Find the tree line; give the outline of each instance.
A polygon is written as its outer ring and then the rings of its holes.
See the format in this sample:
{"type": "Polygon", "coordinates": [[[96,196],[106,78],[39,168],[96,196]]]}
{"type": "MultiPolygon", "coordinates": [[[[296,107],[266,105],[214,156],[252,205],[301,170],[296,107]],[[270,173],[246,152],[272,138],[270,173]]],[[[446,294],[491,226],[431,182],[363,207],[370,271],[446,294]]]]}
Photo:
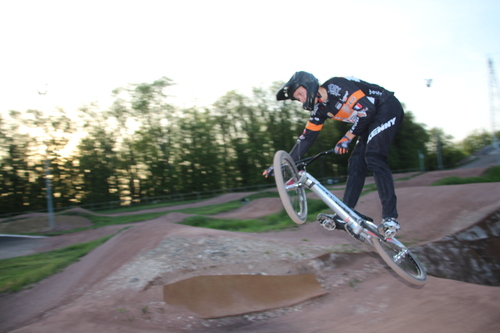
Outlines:
{"type": "MultiPolygon", "coordinates": [[[[126,204],[158,196],[244,187],[272,183],[274,179],[264,179],[261,174],[271,164],[275,151],[291,149],[309,117],[298,102],[277,102],[274,97],[281,84],[276,82],[270,89],[254,88],[251,98],[232,90],[220,98],[210,107],[178,108],[169,103],[168,90],[173,83],[171,79],[163,77],[151,83],[132,84],[112,91],[114,102],[108,110],[102,110],[92,103],[70,113],[59,108],[47,114],[39,110],[11,111],[8,116],[0,117],[0,214],[46,209],[47,176],[50,180],[55,208],[114,201],[122,201],[126,204]]],[[[438,143],[446,166],[453,165],[467,154],[451,143],[451,139],[438,129],[426,130],[424,125],[416,123],[413,114],[406,110],[404,122],[390,151],[389,162],[392,170],[420,170],[423,162],[426,170],[437,169],[435,155],[438,143]]],[[[329,120],[309,154],[332,148],[350,125],[329,120]]],[[[309,170],[319,177],[333,177],[346,175],[348,155],[342,155],[323,159],[309,170]]]]}

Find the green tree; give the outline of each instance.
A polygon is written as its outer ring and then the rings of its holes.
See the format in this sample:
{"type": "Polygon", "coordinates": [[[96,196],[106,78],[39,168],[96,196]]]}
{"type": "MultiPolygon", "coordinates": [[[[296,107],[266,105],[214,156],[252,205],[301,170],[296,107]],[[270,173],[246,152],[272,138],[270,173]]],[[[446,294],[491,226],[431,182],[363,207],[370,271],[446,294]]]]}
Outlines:
{"type": "Polygon", "coordinates": [[[262,148],[264,155],[271,160],[276,150],[290,150],[303,128],[304,124],[303,120],[307,115],[297,103],[291,103],[290,101],[278,102],[275,100],[274,90],[281,86],[281,83],[275,83],[269,90],[257,89],[253,91],[254,96],[253,100],[257,103],[265,127],[263,129],[266,133],[267,141],[262,148]]]}
{"type": "Polygon", "coordinates": [[[244,101],[246,97],[234,91],[230,91],[216,101],[213,105],[211,112],[214,114],[216,122],[217,139],[222,145],[222,165],[223,171],[226,177],[224,181],[224,188],[230,188],[239,187],[241,183],[241,171],[237,161],[241,157],[243,150],[241,147],[242,141],[246,139],[241,127],[240,116],[238,110],[244,101]]]}
{"type": "Polygon", "coordinates": [[[63,154],[75,130],[74,122],[65,115],[63,110],[53,110],[50,115],[37,110],[29,110],[25,112],[11,111],[7,121],[4,117],[1,122],[2,130],[2,150],[1,159],[2,196],[0,200],[5,204],[6,209],[11,211],[38,210],[47,208],[47,188],[46,183],[47,173],[50,173],[51,185],[54,207],[60,207],[67,206],[73,202],[74,192],[72,173],[67,170],[70,166],[67,159],[63,154]]]}
{"type": "Polygon", "coordinates": [[[126,92],[122,94],[123,88],[118,88],[113,91],[113,95],[116,99],[110,109],[104,113],[106,118],[115,123],[114,133],[110,134],[116,138],[116,143],[115,150],[117,154],[117,161],[116,170],[119,189],[120,197],[126,200],[138,201],[141,197],[139,175],[139,159],[137,155],[134,142],[140,139],[137,133],[136,134],[138,125],[135,120],[132,110],[130,107],[130,103],[126,98],[130,97],[126,92]]]}
{"type": "MultiPolygon", "coordinates": [[[[174,107],[166,102],[167,95],[164,90],[173,84],[170,78],[163,77],[151,83],[133,84],[126,88],[119,88],[114,91],[114,96],[118,99],[113,108],[113,113],[117,119],[134,122],[139,129],[134,133],[137,137],[134,143],[128,142],[128,153],[136,164],[136,174],[134,178],[141,188],[132,190],[136,196],[140,192],[139,197],[164,195],[175,191],[174,170],[171,165],[174,155],[172,151],[176,117],[174,107]]],[[[133,171],[129,168],[128,172],[133,171]]]]}
{"type": "Polygon", "coordinates": [[[417,170],[421,169],[421,157],[427,155],[427,145],[430,139],[430,137],[426,130],[424,125],[416,123],[414,114],[410,111],[405,111],[405,116],[403,122],[394,139],[390,150],[388,159],[391,169],[395,171],[412,170],[417,170]]]}
{"type": "MultiPolygon", "coordinates": [[[[54,207],[65,207],[74,203],[75,190],[73,185],[76,174],[71,172],[72,166],[65,153],[76,130],[76,126],[73,120],[69,118],[63,109],[56,109],[47,114],[37,110],[28,110],[27,114],[32,116],[23,121],[24,126],[29,127],[33,132],[40,131],[35,137],[39,145],[39,149],[35,151],[33,158],[38,166],[34,169],[37,170],[38,185],[42,183],[40,177],[45,177],[45,173],[49,174],[54,207]],[[39,166],[43,164],[43,168],[39,166]]],[[[42,196],[46,197],[45,192],[42,196]]]]}
{"type": "Polygon", "coordinates": [[[432,128],[429,132],[430,140],[428,144],[428,148],[429,154],[426,161],[426,170],[430,171],[435,170],[450,168],[454,167],[459,162],[467,156],[459,147],[459,146],[453,143],[453,137],[450,135],[446,135],[442,129],[436,128],[432,128]]]}
{"type": "Polygon", "coordinates": [[[79,196],[82,204],[98,203],[112,201],[119,201],[118,185],[116,179],[116,171],[113,166],[114,164],[114,153],[111,152],[113,143],[109,137],[103,137],[103,131],[83,139],[79,146],[80,150],[79,163],[80,173],[82,181],[79,187],[80,191],[79,196]]]}
{"type": "MultiPolygon", "coordinates": [[[[467,154],[469,155],[473,154],[486,147],[492,144],[493,138],[492,133],[487,131],[483,129],[484,130],[477,130],[472,133],[459,143],[459,147],[467,154]]],[[[496,138],[500,138],[500,132],[496,133],[496,138]]]]}
{"type": "Polygon", "coordinates": [[[29,136],[18,133],[18,126],[7,124],[4,118],[0,116],[0,146],[1,150],[0,171],[0,190],[2,194],[0,197],[0,212],[3,214],[11,212],[18,212],[26,210],[29,203],[33,198],[30,189],[25,179],[29,179],[30,167],[28,164],[28,148],[30,140],[29,136]]]}
{"type": "Polygon", "coordinates": [[[222,188],[224,183],[221,180],[227,176],[222,172],[222,145],[217,142],[216,122],[216,118],[211,116],[208,109],[198,110],[194,108],[183,110],[184,117],[179,120],[179,129],[182,134],[178,143],[175,145],[179,147],[176,162],[179,176],[176,182],[178,186],[177,190],[183,192],[196,192],[213,190],[222,188]]]}

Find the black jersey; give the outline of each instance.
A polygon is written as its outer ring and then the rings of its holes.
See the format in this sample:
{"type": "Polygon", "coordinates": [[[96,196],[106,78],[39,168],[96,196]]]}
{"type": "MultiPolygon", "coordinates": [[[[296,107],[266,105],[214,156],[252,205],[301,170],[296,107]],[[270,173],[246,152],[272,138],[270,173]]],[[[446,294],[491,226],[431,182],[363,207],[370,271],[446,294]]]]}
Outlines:
{"type": "Polygon", "coordinates": [[[299,138],[296,145],[291,153],[292,157],[296,160],[300,158],[312,145],[327,119],[332,119],[352,123],[351,133],[358,136],[362,136],[367,134],[368,127],[377,112],[377,106],[389,97],[393,95],[393,93],[375,84],[373,84],[351,77],[333,77],[321,85],[326,89],[329,99],[325,102],[317,103],[312,111],[303,133],[299,138]]]}

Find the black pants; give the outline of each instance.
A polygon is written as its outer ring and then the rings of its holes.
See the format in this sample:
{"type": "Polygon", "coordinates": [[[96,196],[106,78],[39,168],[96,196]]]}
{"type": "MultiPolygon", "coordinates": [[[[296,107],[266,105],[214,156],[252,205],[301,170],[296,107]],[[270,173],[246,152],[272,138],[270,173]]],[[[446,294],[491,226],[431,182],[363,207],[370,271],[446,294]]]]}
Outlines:
{"type": "Polygon", "coordinates": [[[358,137],[358,141],[349,159],[348,170],[348,177],[343,200],[346,205],[351,208],[355,207],[363,189],[367,172],[368,169],[373,173],[379,196],[382,206],[382,218],[398,217],[397,206],[397,198],[395,193],[393,177],[388,165],[387,161],[389,150],[395,135],[404,118],[404,113],[401,105],[396,97],[392,96],[377,107],[377,112],[367,134],[362,136],[358,137]]]}

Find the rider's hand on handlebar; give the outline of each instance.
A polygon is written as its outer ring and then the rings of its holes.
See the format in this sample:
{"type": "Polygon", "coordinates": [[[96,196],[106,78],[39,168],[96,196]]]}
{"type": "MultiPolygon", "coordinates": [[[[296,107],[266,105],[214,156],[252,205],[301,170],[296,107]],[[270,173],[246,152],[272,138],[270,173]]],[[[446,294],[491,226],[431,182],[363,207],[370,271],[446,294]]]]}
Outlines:
{"type": "Polygon", "coordinates": [[[352,140],[350,139],[345,135],[344,136],[341,140],[339,140],[335,147],[335,153],[338,154],[344,154],[348,152],[349,148],[349,144],[350,144],[352,140]]]}
{"type": "Polygon", "coordinates": [[[262,175],[266,177],[267,179],[270,176],[274,176],[274,166],[272,166],[270,167],[264,171],[262,175]]]}

